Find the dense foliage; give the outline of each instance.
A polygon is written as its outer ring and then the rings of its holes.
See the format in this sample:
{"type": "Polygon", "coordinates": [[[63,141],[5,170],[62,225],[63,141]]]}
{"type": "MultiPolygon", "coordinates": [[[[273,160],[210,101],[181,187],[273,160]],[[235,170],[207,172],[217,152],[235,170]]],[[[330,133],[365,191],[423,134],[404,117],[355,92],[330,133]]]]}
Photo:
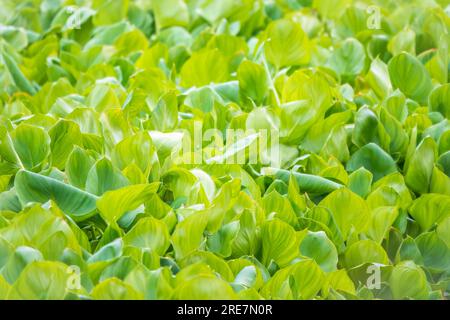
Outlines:
{"type": "Polygon", "coordinates": [[[0,0],[0,299],[445,299],[450,287],[450,83],[450,4],[445,0],[0,0]],[[200,135],[208,130],[225,135],[228,129],[241,130],[243,137],[232,138],[196,140],[196,126],[200,123],[200,135]],[[268,151],[279,149],[279,161],[274,164],[268,151]],[[240,152],[244,152],[244,162],[228,161],[240,152]],[[182,147],[189,137],[195,141],[187,150],[182,147]],[[261,132],[269,132],[263,148],[261,132]],[[256,151],[258,161],[249,161],[256,151]],[[200,151],[200,161],[192,161],[200,151]]]}

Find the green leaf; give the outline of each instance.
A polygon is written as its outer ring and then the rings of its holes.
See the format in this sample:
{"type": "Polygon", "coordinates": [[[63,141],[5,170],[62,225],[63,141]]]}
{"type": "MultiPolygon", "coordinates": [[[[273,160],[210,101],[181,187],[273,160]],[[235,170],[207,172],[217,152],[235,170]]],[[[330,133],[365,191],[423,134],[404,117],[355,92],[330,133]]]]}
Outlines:
{"type": "Polygon", "coordinates": [[[40,262],[34,262],[28,265],[23,271],[20,276],[11,288],[11,291],[8,297],[9,299],[32,300],[59,300],[64,298],[66,294],[66,290],[69,274],[65,265],[59,262],[42,261],[40,262]]]}
{"type": "MultiPolygon", "coordinates": [[[[142,31],[138,29],[133,30],[122,34],[116,40],[114,44],[117,50],[117,55],[124,55],[122,56],[128,55],[134,52],[139,52],[144,50],[148,47],[149,43],[147,37],[142,31]]],[[[126,75],[121,75],[124,77],[126,75]]],[[[124,68],[121,69],[124,70],[124,68]]],[[[129,71],[132,72],[132,70],[129,71]]]]}
{"type": "Polygon", "coordinates": [[[9,257],[6,263],[2,269],[1,273],[5,280],[12,284],[15,282],[22,272],[25,267],[34,261],[42,261],[43,259],[41,252],[33,248],[24,246],[20,246],[15,249],[9,257]]]}
{"type": "Polygon", "coordinates": [[[432,176],[430,184],[430,193],[439,193],[441,194],[450,195],[450,178],[445,173],[440,170],[435,166],[433,170],[432,176]]]}
{"type": "Polygon", "coordinates": [[[411,237],[407,236],[407,238],[402,241],[397,253],[397,261],[401,261],[410,260],[420,265],[423,265],[423,258],[415,241],[411,237]]]}
{"type": "Polygon", "coordinates": [[[289,201],[286,197],[281,196],[278,192],[274,190],[268,194],[263,197],[263,204],[266,214],[275,214],[274,216],[279,219],[295,227],[297,224],[297,217],[289,201]]]}
{"type": "Polygon", "coordinates": [[[366,76],[366,80],[372,89],[378,97],[383,98],[387,97],[392,91],[392,85],[389,77],[389,73],[387,65],[377,57],[372,62],[369,70],[366,76]]]}
{"type": "Polygon", "coordinates": [[[121,171],[131,164],[135,164],[146,176],[150,170],[152,170],[157,161],[155,149],[152,141],[148,132],[140,132],[128,137],[119,142],[114,148],[111,159],[114,165],[121,171]]]}
{"type": "Polygon", "coordinates": [[[233,288],[236,292],[241,292],[239,291],[245,290],[254,286],[260,279],[258,279],[258,275],[260,275],[257,270],[255,266],[251,265],[247,265],[249,266],[244,267],[236,276],[232,284],[233,288]]]}
{"type": "Polygon", "coordinates": [[[309,39],[302,29],[300,24],[286,19],[281,19],[271,23],[268,27],[266,37],[267,39],[264,45],[265,54],[268,61],[274,65],[279,69],[286,66],[307,64],[310,59],[310,48],[309,39]]]}
{"type": "Polygon", "coordinates": [[[2,300],[6,300],[8,296],[10,289],[11,286],[6,281],[1,275],[0,278],[0,299],[2,300]]]}
{"type": "Polygon", "coordinates": [[[369,143],[354,153],[347,164],[346,169],[351,172],[353,172],[361,168],[365,168],[373,174],[374,182],[385,176],[397,171],[397,167],[394,161],[391,156],[382,149],[375,143],[369,143]]]}
{"type": "Polygon", "coordinates": [[[330,59],[329,63],[332,68],[345,79],[350,79],[355,76],[361,73],[364,68],[365,64],[365,53],[363,45],[359,41],[355,39],[349,38],[342,42],[341,46],[336,49],[333,53],[330,59]]]}
{"type": "Polygon", "coordinates": [[[411,261],[402,262],[395,266],[390,277],[389,282],[391,288],[392,294],[394,299],[402,299],[406,298],[417,299],[426,299],[428,296],[428,287],[425,273],[421,268],[416,265],[411,261]]]}
{"type": "Polygon", "coordinates": [[[434,89],[431,93],[429,97],[429,107],[431,111],[436,111],[441,113],[445,118],[450,118],[450,84],[445,84],[434,89]]]}
{"type": "Polygon", "coordinates": [[[323,148],[327,141],[333,138],[331,135],[334,128],[338,128],[344,125],[349,121],[351,116],[351,112],[347,111],[345,112],[334,113],[322,121],[320,121],[313,125],[306,135],[302,142],[302,146],[306,149],[313,152],[319,153],[323,148]]]}
{"type": "Polygon", "coordinates": [[[408,115],[408,110],[406,102],[406,98],[404,94],[397,89],[390,96],[386,98],[384,105],[384,106],[389,113],[396,118],[399,122],[403,124],[405,121],[408,115]]]}
{"type": "Polygon", "coordinates": [[[436,230],[437,233],[440,238],[449,246],[450,242],[450,217],[448,217],[442,221],[438,226],[436,230]]]}
{"type": "Polygon", "coordinates": [[[282,269],[277,272],[267,283],[262,290],[262,295],[268,299],[300,299],[304,300],[313,299],[318,293],[325,281],[325,277],[319,266],[312,260],[304,260],[282,269]]]}
{"type": "Polygon", "coordinates": [[[336,291],[342,291],[347,292],[351,294],[356,294],[355,286],[353,282],[350,278],[347,273],[344,269],[340,269],[342,270],[337,270],[327,274],[327,282],[325,286],[325,291],[330,291],[328,290],[332,289],[336,291]]]}
{"type": "Polygon", "coordinates": [[[8,210],[16,212],[20,212],[22,208],[22,206],[15,190],[11,188],[11,190],[0,193],[0,210],[8,210]]]}
{"type": "Polygon", "coordinates": [[[380,111],[380,120],[383,125],[386,132],[389,137],[390,141],[389,148],[391,154],[394,155],[399,154],[403,154],[406,149],[408,145],[408,135],[403,128],[400,122],[393,116],[383,108],[380,111]]]}
{"type": "Polygon", "coordinates": [[[88,51],[85,57],[85,63],[88,65],[94,61],[97,58],[98,52],[96,52],[97,48],[94,47],[97,45],[112,45],[116,39],[120,36],[120,34],[130,30],[131,28],[130,24],[126,21],[122,21],[113,24],[96,28],[93,34],[91,39],[86,43],[85,47],[92,50],[88,51]]]}
{"type": "MultiPolygon", "coordinates": [[[[116,239],[98,249],[96,253],[89,257],[88,262],[91,264],[96,262],[105,261],[109,261],[117,258],[121,256],[123,251],[123,243],[122,239],[116,239]]],[[[106,229],[104,234],[108,234],[106,229]]]]}
{"type": "Polygon", "coordinates": [[[26,77],[21,70],[14,59],[2,48],[2,60],[14,83],[19,90],[19,91],[23,91],[31,95],[36,94],[36,90],[31,83],[26,77]]]}
{"type": "Polygon", "coordinates": [[[450,176],[450,151],[449,151],[442,154],[437,161],[439,165],[447,176],[450,176]]]}
{"type": "Polygon", "coordinates": [[[93,20],[96,25],[107,25],[118,22],[125,18],[127,13],[129,4],[129,0],[116,1],[112,0],[94,0],[92,6],[97,12],[93,20]]]}
{"type": "Polygon", "coordinates": [[[76,300],[99,299],[303,299],[326,300],[391,299],[445,299],[449,290],[450,192],[449,50],[450,46],[448,0],[400,1],[304,0],[27,0],[0,0],[0,299],[57,299],[76,300]]]}
{"type": "Polygon", "coordinates": [[[178,123],[178,105],[177,98],[174,92],[171,92],[164,95],[158,102],[157,106],[153,111],[151,120],[154,128],[160,131],[165,132],[169,132],[175,129],[178,123]]]}
{"type": "Polygon", "coordinates": [[[206,49],[200,51],[194,52],[188,61],[182,67],[180,75],[182,80],[181,85],[185,87],[199,87],[211,84],[212,83],[218,83],[227,81],[229,77],[229,67],[225,56],[217,49],[206,49]]]}
{"type": "Polygon", "coordinates": [[[252,213],[248,211],[244,211],[241,216],[239,222],[240,224],[238,233],[235,238],[232,244],[232,252],[234,257],[238,257],[246,255],[250,255],[259,250],[260,244],[260,238],[259,229],[257,229],[256,221],[256,217],[252,213]]]}
{"type": "Polygon", "coordinates": [[[0,31],[0,37],[11,45],[19,50],[26,48],[28,44],[28,40],[27,33],[25,29],[11,26],[2,26],[2,28],[0,31]]]}
{"type": "Polygon", "coordinates": [[[101,300],[143,300],[143,294],[137,291],[131,286],[125,283],[121,280],[116,278],[110,278],[100,283],[93,289],[91,294],[94,299],[101,300]]]}
{"type": "Polygon", "coordinates": [[[119,189],[128,185],[128,181],[118,169],[114,167],[110,160],[103,158],[95,163],[90,169],[87,175],[86,180],[86,191],[95,195],[100,196],[109,191],[119,189]]]}
{"type": "Polygon", "coordinates": [[[414,201],[413,205],[410,207],[409,212],[411,216],[415,219],[423,230],[427,231],[436,223],[438,224],[445,219],[450,215],[450,197],[448,196],[437,194],[425,194],[420,197],[414,201]]]}
{"type": "Polygon", "coordinates": [[[152,2],[152,7],[155,14],[157,28],[160,29],[173,26],[186,26],[189,22],[189,17],[188,10],[187,6],[185,2],[181,0],[170,0],[168,1],[156,1],[152,2]]]}
{"type": "Polygon", "coordinates": [[[381,144],[379,132],[380,130],[380,126],[378,118],[374,111],[365,106],[358,110],[355,116],[355,126],[352,135],[352,142],[360,148],[369,143],[381,144]]]}
{"type": "Polygon", "coordinates": [[[96,205],[102,216],[107,222],[114,226],[119,219],[128,211],[135,210],[147,200],[150,195],[156,193],[159,187],[159,182],[158,183],[134,185],[125,187],[104,193],[97,201],[96,205]]]}
{"type": "Polygon", "coordinates": [[[52,165],[60,169],[64,169],[67,159],[72,151],[75,145],[82,145],[81,132],[79,126],[75,122],[69,121],[61,120],[49,130],[49,134],[51,141],[50,145],[51,149],[51,153],[52,165]]]}
{"type": "Polygon", "coordinates": [[[329,193],[338,189],[342,187],[342,185],[330,180],[315,175],[299,173],[295,172],[291,172],[287,170],[274,168],[263,168],[262,174],[269,176],[274,176],[288,184],[291,175],[295,178],[301,191],[310,193],[315,194],[322,194],[329,193]]]}
{"type": "Polygon", "coordinates": [[[16,173],[15,184],[16,191],[20,201],[24,204],[35,202],[44,203],[52,199],[64,213],[69,215],[77,221],[81,221],[90,217],[95,213],[97,197],[91,194],[64,183],[52,178],[24,170],[16,173]]]}
{"type": "Polygon", "coordinates": [[[429,191],[431,179],[433,171],[435,158],[435,152],[436,146],[434,141],[431,137],[427,137],[419,144],[414,153],[410,158],[408,167],[406,169],[405,181],[408,187],[414,191],[421,194],[426,193],[429,191]]]}
{"type": "Polygon", "coordinates": [[[300,250],[301,254],[314,259],[324,272],[330,272],[336,270],[338,259],[338,254],[336,249],[333,243],[328,238],[324,231],[318,232],[309,232],[302,241],[300,245],[300,250]]]}
{"type": "Polygon", "coordinates": [[[48,134],[41,128],[25,124],[20,124],[11,134],[11,139],[16,153],[24,169],[33,170],[43,164],[50,152],[50,139],[48,134]]]}
{"type": "Polygon", "coordinates": [[[373,185],[372,189],[374,193],[382,189],[389,190],[389,193],[395,193],[398,198],[398,205],[405,210],[409,207],[412,202],[411,191],[407,187],[405,183],[404,178],[400,173],[393,173],[382,178],[375,183],[373,185]]]}
{"type": "Polygon", "coordinates": [[[339,0],[335,1],[327,0],[319,0],[314,2],[312,6],[312,7],[317,10],[320,14],[327,18],[336,18],[341,16],[345,11],[346,7],[350,2],[351,1],[345,0],[339,0]]]}
{"type": "Polygon", "coordinates": [[[302,70],[296,70],[287,80],[283,87],[282,94],[283,102],[294,102],[293,105],[294,106],[299,104],[303,106],[304,102],[299,100],[307,100],[312,107],[310,112],[316,112],[319,117],[323,117],[325,113],[333,104],[333,98],[335,94],[332,86],[330,86],[330,79],[325,73],[317,72],[311,75],[302,70]]]}
{"type": "Polygon", "coordinates": [[[257,104],[262,104],[267,94],[268,83],[268,79],[267,74],[264,68],[260,65],[254,62],[248,60],[244,60],[239,66],[237,73],[237,78],[239,82],[239,88],[242,95],[250,98],[257,104]]]}
{"type": "MultiPolygon", "coordinates": [[[[140,264],[134,259],[128,256],[122,256],[108,264],[102,271],[101,267],[97,270],[101,273],[98,279],[98,282],[101,282],[107,279],[112,278],[117,278],[122,280],[133,270],[145,270],[144,266],[140,264]]],[[[123,253],[126,255],[130,255],[129,251],[123,253]]]]}
{"type": "Polygon", "coordinates": [[[299,256],[297,235],[294,229],[290,225],[280,220],[276,219],[271,221],[267,221],[262,227],[261,231],[262,245],[262,255],[261,262],[268,267],[272,260],[276,262],[279,266],[283,267],[289,264],[294,259],[299,256]]]}
{"type": "Polygon", "coordinates": [[[316,109],[312,108],[307,100],[301,100],[282,105],[280,116],[281,123],[280,130],[280,137],[282,142],[286,142],[288,144],[295,144],[301,141],[304,137],[308,130],[320,116],[316,109]]]}
{"type": "Polygon", "coordinates": [[[226,20],[230,20],[237,17],[233,16],[245,13],[249,10],[248,5],[244,2],[233,0],[224,2],[219,0],[209,0],[201,3],[197,8],[198,14],[203,18],[207,20],[210,24],[215,25],[223,18],[230,18],[226,20]]]}
{"type": "Polygon", "coordinates": [[[361,240],[348,247],[345,253],[345,263],[348,268],[352,268],[368,263],[377,263],[385,265],[389,263],[388,257],[384,249],[379,244],[374,241],[370,240],[361,240]]]}
{"type": "Polygon", "coordinates": [[[239,221],[234,221],[224,225],[219,231],[207,238],[207,245],[209,250],[224,257],[229,257],[232,253],[232,245],[235,239],[238,234],[240,227],[239,221]]]}
{"type": "Polygon", "coordinates": [[[359,195],[361,197],[365,199],[371,190],[373,174],[369,171],[363,167],[361,167],[349,175],[349,179],[348,188],[353,192],[359,195]]]}
{"type": "Polygon", "coordinates": [[[403,52],[406,52],[414,56],[416,50],[415,45],[416,47],[416,34],[411,28],[406,28],[398,33],[390,40],[388,45],[388,49],[393,55],[397,55],[403,52]]]}
{"type": "Polygon", "coordinates": [[[125,244],[145,249],[145,248],[149,248],[157,253],[162,256],[166,251],[170,245],[169,238],[169,233],[167,227],[164,222],[161,221],[154,218],[141,218],[133,227],[123,238],[125,244]]]}
{"type": "Polygon", "coordinates": [[[179,264],[181,268],[185,268],[189,266],[195,265],[197,263],[203,263],[209,267],[213,271],[221,276],[225,280],[231,282],[233,278],[233,274],[230,268],[226,262],[214,254],[210,252],[202,251],[196,251],[181,259],[179,264]]]}
{"type": "Polygon", "coordinates": [[[340,230],[344,239],[347,239],[352,228],[357,232],[361,232],[365,230],[369,221],[370,213],[365,201],[357,195],[344,187],[333,192],[320,202],[319,206],[327,208],[330,210],[336,223],[340,230]]]}
{"type": "Polygon", "coordinates": [[[439,238],[436,232],[429,232],[419,235],[415,240],[417,246],[423,258],[423,262],[424,266],[428,268],[434,272],[448,272],[450,269],[450,252],[449,248],[445,242],[439,238]]]}
{"type": "Polygon", "coordinates": [[[67,246],[67,242],[65,234],[61,231],[57,231],[48,237],[46,241],[39,246],[39,250],[43,255],[46,260],[57,260],[61,258],[64,250],[67,246]]]}
{"type": "Polygon", "coordinates": [[[390,228],[399,215],[398,209],[395,207],[379,207],[372,211],[372,216],[371,223],[369,227],[367,232],[371,239],[380,244],[385,239],[390,228]]]}
{"type": "Polygon", "coordinates": [[[187,299],[198,300],[223,300],[238,299],[232,288],[228,283],[211,275],[200,275],[185,282],[175,289],[174,293],[173,298],[177,300],[183,300],[187,299]]]}
{"type": "Polygon", "coordinates": [[[408,53],[403,52],[393,58],[388,65],[389,73],[393,87],[399,89],[408,97],[415,100],[420,103],[426,103],[432,87],[431,79],[426,69],[417,58],[408,53]]]}
{"type": "Polygon", "coordinates": [[[204,239],[203,234],[207,225],[208,221],[208,217],[205,213],[199,212],[191,215],[179,222],[176,226],[175,230],[172,235],[171,240],[172,245],[175,251],[175,255],[177,259],[181,259],[202,246],[204,239]]]}
{"type": "Polygon", "coordinates": [[[94,160],[87,151],[77,146],[75,146],[72,151],[67,160],[65,168],[65,172],[67,176],[69,183],[74,186],[78,188],[84,189],[85,187],[88,174],[94,164],[94,160]]]}

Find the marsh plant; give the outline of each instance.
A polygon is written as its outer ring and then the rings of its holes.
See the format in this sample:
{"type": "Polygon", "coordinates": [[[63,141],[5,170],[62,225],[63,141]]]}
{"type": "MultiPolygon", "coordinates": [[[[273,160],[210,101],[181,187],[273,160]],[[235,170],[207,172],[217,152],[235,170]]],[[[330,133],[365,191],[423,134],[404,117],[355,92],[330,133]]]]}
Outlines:
{"type": "Polygon", "coordinates": [[[445,0],[0,0],[0,299],[447,299],[450,280],[450,83],[450,5],[445,0]]]}

